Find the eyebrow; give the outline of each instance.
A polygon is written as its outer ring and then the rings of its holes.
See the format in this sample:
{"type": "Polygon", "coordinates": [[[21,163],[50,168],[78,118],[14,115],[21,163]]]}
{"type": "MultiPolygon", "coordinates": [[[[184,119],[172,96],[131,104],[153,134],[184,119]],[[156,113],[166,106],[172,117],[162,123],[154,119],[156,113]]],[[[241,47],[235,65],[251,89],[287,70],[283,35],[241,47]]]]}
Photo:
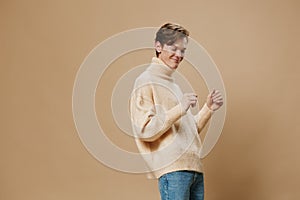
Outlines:
{"type": "MultiPolygon", "coordinates": [[[[174,44],[171,46],[176,46],[174,47],[179,48],[179,46],[174,44]]],[[[188,49],[186,48],[186,47],[182,49],[184,50],[188,49]]]]}

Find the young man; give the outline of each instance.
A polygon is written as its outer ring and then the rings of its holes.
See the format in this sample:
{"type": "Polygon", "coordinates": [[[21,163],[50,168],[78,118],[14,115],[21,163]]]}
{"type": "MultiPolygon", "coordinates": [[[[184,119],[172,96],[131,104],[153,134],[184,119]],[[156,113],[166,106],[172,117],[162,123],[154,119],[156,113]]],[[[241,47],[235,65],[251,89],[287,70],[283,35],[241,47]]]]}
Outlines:
{"type": "Polygon", "coordinates": [[[206,102],[195,117],[188,108],[195,106],[197,101],[197,95],[193,93],[187,93],[183,94],[179,87],[174,81],[172,75],[177,68],[180,62],[183,60],[188,41],[189,32],[181,26],[176,24],[168,23],[162,26],[156,34],[155,43],[156,55],[147,69],[136,79],[130,102],[130,109],[132,126],[138,148],[150,169],[151,175],[155,178],[159,179],[159,189],[162,200],[204,200],[204,190],[203,169],[200,158],[201,141],[199,135],[201,131],[211,117],[212,113],[221,107],[223,103],[222,96],[219,91],[213,90],[207,97],[206,102]]]}

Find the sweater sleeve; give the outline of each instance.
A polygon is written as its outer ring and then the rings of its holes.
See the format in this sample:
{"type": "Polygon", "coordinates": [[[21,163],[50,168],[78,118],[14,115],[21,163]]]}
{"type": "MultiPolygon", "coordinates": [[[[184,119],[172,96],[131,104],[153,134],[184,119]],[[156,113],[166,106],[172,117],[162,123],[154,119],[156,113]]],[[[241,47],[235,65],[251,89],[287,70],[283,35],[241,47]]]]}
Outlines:
{"type": "Polygon", "coordinates": [[[148,84],[138,88],[135,87],[130,99],[130,110],[131,120],[133,131],[136,137],[143,141],[150,142],[157,140],[161,136],[171,127],[173,123],[177,121],[182,116],[187,113],[182,109],[181,104],[178,104],[169,110],[165,110],[161,105],[156,105],[154,101],[152,85],[148,84]]]}
{"type": "Polygon", "coordinates": [[[211,117],[213,113],[214,112],[210,109],[209,108],[206,104],[206,102],[201,109],[194,117],[197,127],[198,133],[200,133],[207,123],[211,117]]]}

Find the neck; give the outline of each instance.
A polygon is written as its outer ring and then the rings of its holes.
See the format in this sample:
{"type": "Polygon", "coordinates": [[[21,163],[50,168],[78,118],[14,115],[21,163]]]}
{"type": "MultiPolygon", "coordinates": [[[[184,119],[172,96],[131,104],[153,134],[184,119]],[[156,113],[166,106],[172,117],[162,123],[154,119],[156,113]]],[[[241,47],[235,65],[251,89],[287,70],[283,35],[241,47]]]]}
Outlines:
{"type": "Polygon", "coordinates": [[[169,67],[160,59],[156,57],[154,57],[153,56],[151,65],[147,68],[147,70],[156,75],[164,79],[166,79],[172,81],[173,81],[173,79],[172,75],[175,71],[176,70],[169,67]]]}

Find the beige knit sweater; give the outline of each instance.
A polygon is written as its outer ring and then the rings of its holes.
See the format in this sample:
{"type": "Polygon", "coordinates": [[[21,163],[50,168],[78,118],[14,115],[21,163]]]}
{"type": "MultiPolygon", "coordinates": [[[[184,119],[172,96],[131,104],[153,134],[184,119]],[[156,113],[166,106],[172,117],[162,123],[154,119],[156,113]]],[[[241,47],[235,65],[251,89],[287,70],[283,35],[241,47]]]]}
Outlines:
{"type": "Polygon", "coordinates": [[[136,79],[130,102],[130,111],[133,131],[135,136],[136,143],[139,150],[146,162],[150,172],[148,178],[158,178],[166,173],[181,170],[188,170],[202,172],[203,168],[200,159],[201,140],[199,134],[212,115],[213,111],[208,108],[206,103],[195,117],[189,110],[187,112],[183,110],[180,103],[183,93],[175,82],[172,76],[174,70],[165,65],[159,58],[154,57],[149,67],[136,79]]]}

